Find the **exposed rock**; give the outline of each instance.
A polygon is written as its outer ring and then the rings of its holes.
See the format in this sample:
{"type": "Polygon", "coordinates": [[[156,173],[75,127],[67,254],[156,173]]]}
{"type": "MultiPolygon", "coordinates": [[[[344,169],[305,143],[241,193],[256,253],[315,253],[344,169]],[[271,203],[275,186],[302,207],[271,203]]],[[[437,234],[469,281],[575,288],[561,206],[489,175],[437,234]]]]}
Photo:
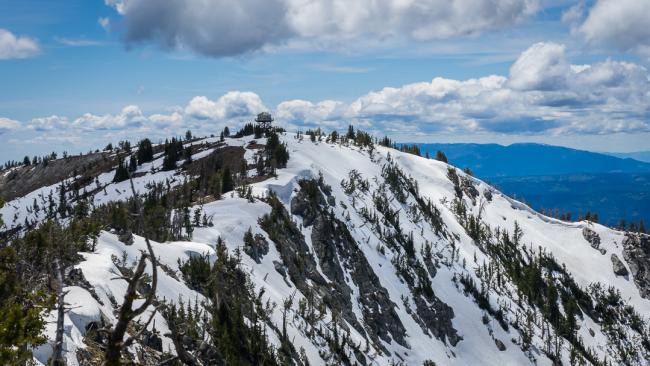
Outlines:
{"type": "Polygon", "coordinates": [[[629,267],[632,275],[642,297],[646,298],[650,298],[650,236],[645,234],[639,234],[627,233],[622,242],[623,248],[623,256],[629,267]]]}
{"type": "Polygon", "coordinates": [[[453,327],[452,320],[455,316],[452,308],[434,295],[425,300],[424,296],[414,296],[415,303],[418,316],[427,329],[431,331],[436,338],[444,341],[448,340],[453,347],[463,338],[457,334],[457,330],[453,327]]]}
{"type": "Polygon", "coordinates": [[[132,245],[134,243],[134,239],[133,234],[130,230],[126,230],[124,231],[119,233],[118,236],[118,240],[128,246],[132,245]]]}
{"type": "Polygon", "coordinates": [[[586,241],[590,243],[591,247],[598,250],[601,242],[600,236],[593,230],[587,227],[583,227],[582,234],[586,241]]]}
{"type": "MultiPolygon", "coordinates": [[[[292,213],[301,216],[305,226],[313,225],[311,236],[312,245],[323,272],[331,282],[331,287],[324,299],[339,308],[344,319],[362,334],[367,333],[375,345],[383,349],[385,348],[380,340],[390,344],[393,340],[404,346],[408,346],[405,340],[406,331],[395,310],[395,304],[391,301],[387,291],[381,284],[358,245],[344,224],[328,211],[328,207],[332,204],[332,200],[327,199],[330,189],[319,180],[304,180],[299,183],[301,188],[291,201],[292,213]],[[359,297],[354,301],[359,301],[363,315],[363,326],[354,313],[352,305],[352,291],[346,281],[345,274],[349,274],[359,291],[359,297]]],[[[361,363],[365,360],[357,358],[361,363]]]]}
{"type": "Polygon", "coordinates": [[[274,267],[277,272],[283,277],[286,277],[286,271],[282,263],[278,261],[273,261],[274,267]]]}
{"type": "Polygon", "coordinates": [[[484,197],[488,200],[486,201],[491,202],[493,198],[493,195],[491,190],[490,189],[486,189],[484,192],[484,197]]]}
{"type": "Polygon", "coordinates": [[[496,345],[500,352],[501,351],[505,351],[506,349],[506,347],[504,343],[500,340],[496,338],[494,340],[496,345]]]}
{"type": "Polygon", "coordinates": [[[628,271],[625,266],[615,253],[611,254],[611,259],[614,273],[619,276],[624,276],[628,275],[628,271]]]}
{"type": "Polygon", "coordinates": [[[154,331],[145,330],[142,334],[142,344],[155,350],[161,352],[163,351],[162,342],[162,340],[160,336],[154,331]]]}
{"type": "Polygon", "coordinates": [[[461,188],[464,193],[471,199],[473,204],[476,202],[476,198],[479,196],[479,192],[475,186],[472,179],[466,176],[461,176],[460,183],[461,181],[461,188]]]}
{"type": "MultiPolygon", "coordinates": [[[[323,214],[316,220],[312,233],[312,243],[321,263],[324,273],[333,280],[348,293],[352,293],[345,281],[341,264],[338,259],[339,258],[359,290],[359,298],[366,330],[377,344],[377,337],[388,343],[393,339],[403,346],[407,345],[405,339],[406,331],[395,310],[395,304],[391,301],[387,291],[381,284],[379,279],[372,269],[345,225],[334,217],[327,217],[323,214]],[[330,273],[335,278],[331,278],[330,273]]],[[[349,308],[349,316],[353,317],[351,302],[349,308]]]]}

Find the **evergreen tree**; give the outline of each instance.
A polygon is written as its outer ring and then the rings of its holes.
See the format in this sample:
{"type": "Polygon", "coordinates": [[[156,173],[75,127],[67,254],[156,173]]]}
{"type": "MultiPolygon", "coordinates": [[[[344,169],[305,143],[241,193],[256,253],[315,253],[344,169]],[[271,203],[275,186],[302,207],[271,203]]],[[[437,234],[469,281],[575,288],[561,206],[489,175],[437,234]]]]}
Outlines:
{"type": "Polygon", "coordinates": [[[443,151],[438,150],[436,153],[436,160],[446,163],[448,163],[448,160],[446,156],[443,151]]]}
{"type": "Polygon", "coordinates": [[[348,130],[346,136],[347,139],[354,140],[356,139],[356,135],[354,129],[355,128],[351,125],[349,125],[348,130]]]}
{"type": "Polygon", "coordinates": [[[10,247],[0,249],[0,365],[16,365],[25,364],[32,359],[31,348],[46,342],[42,334],[45,327],[45,322],[40,311],[46,306],[46,298],[42,291],[35,291],[22,281],[19,275],[18,257],[16,251],[10,247]]]}
{"type": "Polygon", "coordinates": [[[182,141],[175,139],[177,138],[172,138],[171,142],[166,142],[165,147],[165,155],[163,161],[162,169],[165,171],[173,170],[176,169],[176,163],[179,159],[181,153],[183,149],[182,141]]]}
{"type": "Polygon", "coordinates": [[[29,157],[27,156],[25,156],[23,161],[23,165],[28,166],[29,166],[31,162],[30,161],[29,157]]]}
{"type": "Polygon", "coordinates": [[[128,169],[124,166],[124,162],[120,159],[119,164],[116,170],[113,180],[114,183],[121,182],[126,180],[129,179],[129,173],[128,169]]]}
{"type": "Polygon", "coordinates": [[[230,135],[230,131],[228,127],[226,126],[223,131],[223,133],[225,137],[229,137],[230,135]]]}
{"type": "Polygon", "coordinates": [[[192,140],[192,134],[190,130],[187,130],[185,135],[185,139],[188,141],[192,140]]]}
{"type": "Polygon", "coordinates": [[[128,169],[129,172],[132,173],[136,171],[137,169],[137,160],[136,155],[131,155],[130,158],[128,169]]]}
{"type": "Polygon", "coordinates": [[[226,193],[233,190],[233,182],[231,173],[230,168],[226,167],[223,171],[222,179],[221,188],[222,193],[226,193]]]}
{"type": "Polygon", "coordinates": [[[139,142],[137,156],[138,164],[142,164],[153,160],[153,150],[151,142],[149,139],[145,138],[139,142]]]}
{"type": "Polygon", "coordinates": [[[393,145],[392,141],[391,140],[388,136],[386,136],[379,140],[378,144],[382,146],[388,147],[392,147],[393,145]]]}
{"type": "Polygon", "coordinates": [[[338,139],[339,135],[337,131],[332,131],[332,133],[330,135],[330,141],[334,143],[338,141],[338,139]]]}

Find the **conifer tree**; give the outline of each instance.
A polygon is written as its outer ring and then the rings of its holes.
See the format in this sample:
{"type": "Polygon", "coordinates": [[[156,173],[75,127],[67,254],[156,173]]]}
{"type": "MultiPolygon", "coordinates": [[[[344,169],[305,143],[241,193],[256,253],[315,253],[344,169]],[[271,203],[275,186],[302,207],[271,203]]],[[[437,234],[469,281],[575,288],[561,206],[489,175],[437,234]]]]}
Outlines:
{"type": "Polygon", "coordinates": [[[138,164],[142,164],[153,160],[153,150],[151,142],[149,139],[145,138],[139,142],[137,156],[138,164]]]}
{"type": "Polygon", "coordinates": [[[230,168],[226,167],[223,171],[221,187],[221,192],[224,193],[228,192],[233,190],[233,182],[231,173],[230,168]]]}
{"type": "Polygon", "coordinates": [[[355,128],[351,125],[349,125],[348,130],[346,136],[347,139],[354,140],[356,139],[356,135],[354,129],[355,128]]]}
{"type": "Polygon", "coordinates": [[[132,173],[136,171],[137,169],[137,160],[136,155],[131,155],[130,158],[128,169],[129,172],[132,173]]]}
{"type": "Polygon", "coordinates": [[[127,180],[129,177],[129,172],[125,166],[124,167],[124,162],[120,159],[118,167],[116,170],[113,180],[114,183],[121,182],[127,180]]]}
{"type": "Polygon", "coordinates": [[[446,156],[443,151],[438,150],[436,154],[436,160],[446,163],[448,163],[448,160],[446,156]]]}

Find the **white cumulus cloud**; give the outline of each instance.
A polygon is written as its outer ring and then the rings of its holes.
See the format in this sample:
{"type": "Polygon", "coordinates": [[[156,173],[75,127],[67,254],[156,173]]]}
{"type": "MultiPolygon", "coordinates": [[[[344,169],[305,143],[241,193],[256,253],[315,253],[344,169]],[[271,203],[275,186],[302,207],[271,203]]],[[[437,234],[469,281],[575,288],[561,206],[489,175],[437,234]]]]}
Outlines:
{"type": "Polygon", "coordinates": [[[650,6],[650,0],[597,0],[589,10],[585,19],[577,28],[587,41],[593,44],[617,48],[623,51],[629,51],[636,52],[650,61],[650,6]]]}
{"type": "Polygon", "coordinates": [[[38,42],[34,39],[23,36],[17,36],[7,30],[0,28],[0,59],[16,59],[29,58],[38,55],[40,52],[40,48],[38,42]]]}
{"type": "Polygon", "coordinates": [[[37,131],[138,131],[141,135],[149,133],[157,136],[182,133],[186,129],[209,134],[217,132],[226,125],[235,128],[253,120],[257,113],[268,110],[273,113],[277,124],[292,130],[321,127],[327,130],[344,128],[350,123],[375,132],[392,134],[467,133],[483,132],[505,134],[597,134],[650,132],[650,75],[645,67],[634,63],[609,60],[582,65],[571,64],[567,58],[565,45],[551,43],[537,43],[524,50],[511,67],[508,76],[492,75],[464,80],[458,80],[436,77],[430,81],[385,88],[367,93],[350,102],[327,100],[317,102],[295,99],[282,102],[273,108],[265,105],[255,92],[231,91],[215,99],[204,96],[193,97],[184,107],[177,107],[166,113],[146,115],[136,106],[128,106],[116,114],[95,115],[88,113],[74,119],[56,116],[32,119],[26,126],[37,131]]]}
{"type": "Polygon", "coordinates": [[[0,117],[0,135],[10,131],[19,129],[21,126],[19,122],[6,118],[0,117]]]}

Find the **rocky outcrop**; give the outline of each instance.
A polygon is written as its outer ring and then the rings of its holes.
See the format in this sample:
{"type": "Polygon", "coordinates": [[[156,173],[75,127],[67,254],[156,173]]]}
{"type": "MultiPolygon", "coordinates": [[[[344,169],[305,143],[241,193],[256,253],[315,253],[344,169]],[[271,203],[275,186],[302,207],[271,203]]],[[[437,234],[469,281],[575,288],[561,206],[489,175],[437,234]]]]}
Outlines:
{"type": "Polygon", "coordinates": [[[587,227],[583,227],[582,234],[586,241],[595,249],[599,249],[601,242],[600,236],[593,230],[587,227]]]}
{"type": "Polygon", "coordinates": [[[623,256],[629,267],[631,275],[632,275],[642,297],[650,299],[650,235],[642,234],[627,233],[622,241],[623,249],[623,256]]]}
{"type": "Polygon", "coordinates": [[[417,314],[425,332],[430,331],[438,339],[449,342],[454,347],[462,338],[457,334],[457,330],[453,327],[452,320],[455,316],[452,308],[434,295],[428,296],[420,295],[414,297],[417,314]]]}
{"type": "Polygon", "coordinates": [[[362,333],[367,333],[375,345],[384,348],[379,339],[390,344],[393,340],[402,345],[408,347],[405,339],[406,331],[395,310],[395,304],[391,301],[387,290],[383,287],[358,245],[344,224],[328,211],[328,207],[334,205],[334,200],[329,199],[330,189],[319,180],[304,180],[300,182],[301,188],[291,201],[291,213],[302,217],[304,226],[312,226],[311,241],[322,271],[332,283],[334,290],[333,294],[343,306],[342,315],[348,322],[362,333]],[[360,302],[363,318],[362,326],[352,310],[352,300],[360,302]],[[345,279],[347,273],[359,290],[359,299],[352,299],[352,292],[345,279]]]}
{"type": "Polygon", "coordinates": [[[611,257],[612,264],[614,273],[618,276],[626,276],[628,275],[628,271],[624,264],[623,263],[618,257],[616,254],[612,254],[611,257]]]}

